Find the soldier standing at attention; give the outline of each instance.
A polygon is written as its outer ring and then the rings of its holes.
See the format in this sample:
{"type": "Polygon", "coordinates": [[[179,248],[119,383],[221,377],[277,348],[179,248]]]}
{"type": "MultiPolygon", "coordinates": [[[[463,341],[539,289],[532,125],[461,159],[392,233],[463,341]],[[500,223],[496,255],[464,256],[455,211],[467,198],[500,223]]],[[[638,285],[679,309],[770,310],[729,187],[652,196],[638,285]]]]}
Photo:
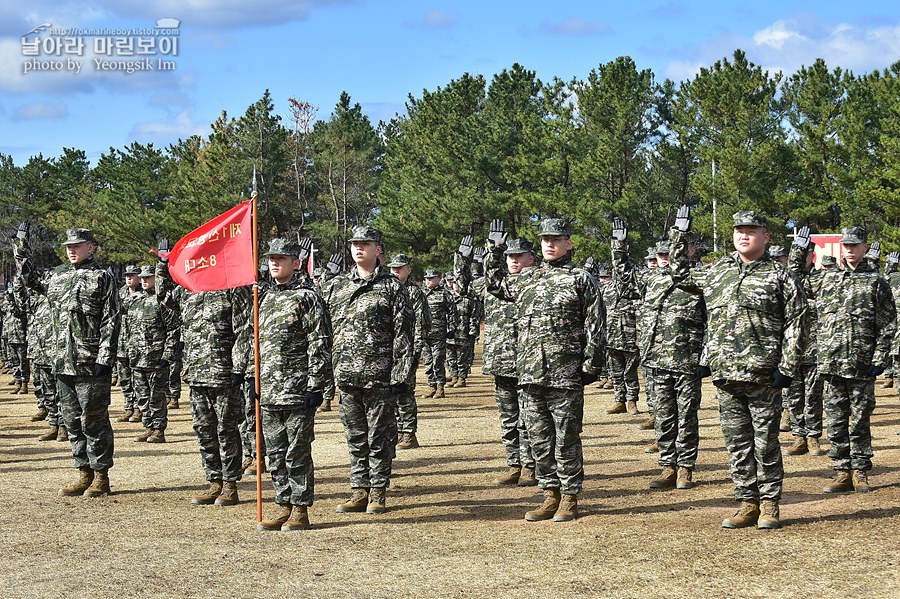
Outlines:
{"type": "Polygon", "coordinates": [[[16,387],[10,394],[29,394],[30,365],[27,344],[28,337],[27,332],[27,308],[25,304],[27,298],[26,293],[17,298],[11,283],[7,293],[7,318],[4,324],[7,340],[13,359],[13,376],[16,387]]]}
{"type": "MultiPolygon", "coordinates": [[[[134,423],[141,421],[141,415],[137,405],[132,384],[132,375],[127,356],[127,341],[120,330],[117,346],[116,378],[124,397],[124,413],[115,419],[119,422],[133,421],[130,418],[135,417],[134,423]]],[[[130,265],[125,268],[125,284],[118,291],[122,315],[121,319],[124,324],[128,310],[133,302],[139,297],[140,287],[140,268],[135,265],[130,265]]]]}
{"type": "Polygon", "coordinates": [[[52,360],[62,418],[72,445],[72,452],[79,477],[76,482],[60,489],[59,494],[65,496],[101,497],[110,494],[108,471],[113,465],[114,438],[108,410],[111,396],[111,372],[115,361],[120,317],[118,296],[113,277],[96,263],[94,256],[96,241],[91,231],[83,228],[68,229],[64,243],[68,263],[42,275],[32,264],[28,242],[30,223],[26,221],[20,225],[14,245],[14,255],[27,287],[46,296],[49,304],[52,360]]]}
{"type": "Polygon", "coordinates": [[[262,432],[266,439],[265,449],[279,512],[274,518],[262,521],[258,526],[259,530],[297,531],[310,528],[308,509],[314,501],[314,466],[312,458],[312,443],[314,439],[314,420],[317,407],[322,403],[325,386],[331,375],[331,329],[329,319],[321,298],[307,285],[297,271],[300,267],[300,248],[287,240],[277,238],[270,241],[266,255],[272,281],[259,307],[260,378],[260,400],[262,432]]]}
{"type": "Polygon", "coordinates": [[[380,262],[383,251],[380,231],[370,226],[359,225],[352,228],[351,256],[356,266],[347,274],[335,277],[321,286],[321,294],[329,310],[334,334],[333,349],[333,366],[335,383],[341,393],[340,412],[350,455],[350,499],[337,507],[337,512],[366,512],[377,515],[386,512],[386,490],[390,482],[397,427],[395,414],[397,397],[406,394],[414,360],[414,333],[415,319],[407,290],[380,262]]]}
{"type": "Polygon", "coordinates": [[[805,299],[797,281],[781,264],[770,259],[766,250],[769,239],[767,218],[754,211],[738,211],[733,216],[733,243],[736,251],[701,271],[692,271],[686,236],[691,224],[690,209],[682,205],[675,221],[670,254],[673,280],[690,293],[702,293],[707,309],[706,359],[717,391],[721,423],[730,460],[736,498],[743,503],[735,515],[721,522],[724,528],[742,528],[756,524],[759,529],[780,528],[779,502],[782,494],[784,471],[778,434],[781,389],[788,387],[799,369],[806,336],[805,299]]]}
{"type": "Polygon", "coordinates": [[[426,342],[423,348],[423,355],[426,374],[431,391],[424,397],[432,397],[443,398],[446,381],[446,372],[445,367],[447,348],[447,340],[454,338],[457,325],[456,305],[452,295],[441,283],[440,273],[437,269],[428,268],[424,275],[426,287],[424,293],[430,316],[431,324],[426,342]]]}
{"type": "Polygon", "coordinates": [[[39,410],[30,420],[36,422],[46,418],[50,428],[37,439],[41,441],[68,441],[67,432],[61,420],[56,382],[52,367],[53,358],[52,349],[52,330],[50,326],[50,308],[47,296],[25,288],[22,277],[16,277],[14,285],[19,288],[16,293],[28,296],[29,313],[33,315],[32,322],[28,329],[29,337],[28,350],[33,359],[32,369],[34,376],[34,389],[39,398],[39,410]]]}

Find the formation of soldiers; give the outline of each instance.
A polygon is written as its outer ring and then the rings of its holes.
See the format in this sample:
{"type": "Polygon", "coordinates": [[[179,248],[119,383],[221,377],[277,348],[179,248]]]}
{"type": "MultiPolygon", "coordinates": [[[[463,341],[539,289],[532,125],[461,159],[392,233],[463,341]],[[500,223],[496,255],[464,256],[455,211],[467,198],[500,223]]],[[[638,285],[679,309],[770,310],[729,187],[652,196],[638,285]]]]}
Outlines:
{"type": "Polygon", "coordinates": [[[483,248],[469,235],[461,240],[450,274],[428,267],[421,287],[411,279],[413,260],[403,253],[386,260],[381,232],[367,225],[353,227],[348,249],[353,264],[344,271],[340,253],[310,276],[304,269],[311,250],[311,240],[270,239],[259,287],[259,377],[255,382],[252,290],[248,287],[193,293],[175,284],[167,269],[168,240],[160,241],[158,264],[126,267],[123,287],[93,259],[97,241],[88,229],[70,229],[63,243],[69,263],[48,271],[32,263],[27,220],[12,243],[18,272],[3,301],[2,358],[14,376],[16,393],[26,393],[32,376],[38,408],[33,421],[47,420],[51,428],[39,440],[69,440],[79,477],[59,494],[99,497],[109,494],[114,445],[109,409],[113,382],[121,387],[125,401],[119,421],[143,424],[135,442],[164,443],[169,409],[178,409],[182,379],[189,387],[192,419],[208,488],[190,499],[194,505],[236,505],[240,477],[264,468],[271,475],[277,512],[257,525],[260,530],[302,530],[310,527],[308,509],[315,499],[312,448],[316,410],[328,411],[337,396],[350,459],[349,498],[335,508],[341,513],[385,513],[395,450],[419,448],[415,374],[421,362],[425,368],[430,398],[445,398],[445,388],[465,387],[484,321],[483,373],[493,376],[506,468],[495,484],[540,487],[544,502],[524,515],[527,521],[576,519],[585,474],[581,440],[585,387],[597,382],[614,390],[609,414],[638,413],[641,371],[650,418],[640,427],[656,432],[646,451],[658,453],[662,471],[649,488],[691,490],[700,439],[698,417],[702,378],[712,377],[739,510],[721,523],[724,528],[779,528],[784,472],[778,433],[787,426],[795,439],[787,453],[824,455],[821,439],[825,422],[834,479],[823,492],[867,492],[872,456],[870,417],[874,408],[874,383],[900,352],[894,296],[900,292],[900,253],[889,254],[884,275],[879,274],[880,249],[860,226],[843,229],[841,267],[813,268],[809,228],[799,229],[789,250],[769,245],[768,219],[752,210],[734,214],[733,252],[708,265],[701,264],[689,207],[682,206],[668,235],[641,261],[631,258],[625,222],[612,219],[611,267],[589,260],[575,266],[569,222],[556,217],[540,222],[538,253],[527,239],[509,239],[503,221],[492,221],[483,248]],[[262,455],[255,455],[256,403],[261,413],[262,455]]]}

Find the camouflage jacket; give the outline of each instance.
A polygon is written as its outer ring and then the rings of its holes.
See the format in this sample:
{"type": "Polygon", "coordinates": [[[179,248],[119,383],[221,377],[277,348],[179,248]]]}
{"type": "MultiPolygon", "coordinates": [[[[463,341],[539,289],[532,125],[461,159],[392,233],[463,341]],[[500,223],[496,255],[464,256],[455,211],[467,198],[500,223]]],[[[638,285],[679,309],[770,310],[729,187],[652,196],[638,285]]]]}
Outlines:
{"type": "MultiPolygon", "coordinates": [[[[472,288],[474,294],[482,299],[484,315],[484,339],[482,369],[484,374],[516,378],[517,307],[516,303],[501,299],[488,292],[487,286],[488,280],[484,277],[474,282],[472,288]]],[[[515,288],[515,282],[523,273],[534,269],[534,267],[528,267],[519,273],[513,274],[500,271],[507,281],[510,287],[515,288]]],[[[486,261],[486,268],[491,268],[490,263],[486,261]]],[[[486,259],[491,260],[490,253],[486,259]]]]}
{"type": "Polygon", "coordinates": [[[51,332],[49,326],[50,319],[49,306],[46,296],[27,288],[22,277],[16,277],[14,283],[14,293],[16,297],[16,303],[24,307],[27,315],[26,323],[27,341],[27,355],[35,364],[49,368],[52,364],[51,347],[51,332]]]}
{"type": "Polygon", "coordinates": [[[246,327],[252,327],[252,307],[249,287],[193,293],[175,284],[168,272],[168,264],[160,262],[156,267],[156,292],[160,301],[180,315],[181,334],[184,345],[183,364],[183,379],[191,386],[230,387],[232,373],[244,373],[247,367],[248,353],[237,341],[246,327]]]}
{"type": "Polygon", "coordinates": [[[788,266],[789,270],[797,279],[804,294],[807,308],[806,318],[807,324],[807,336],[806,347],[804,352],[803,363],[807,365],[816,365],[818,328],[818,315],[816,294],[814,290],[819,288],[823,271],[808,270],[806,264],[808,248],[804,249],[792,244],[789,253],[789,261],[788,266]]]}
{"type": "MultiPolygon", "coordinates": [[[[260,404],[266,406],[287,406],[291,407],[303,405],[306,391],[323,391],[332,377],[332,333],[330,320],[323,301],[300,276],[296,276],[285,284],[272,283],[259,305],[260,381],[260,404]]],[[[244,335],[252,335],[252,331],[248,329],[244,335]]]]}
{"type": "Polygon", "coordinates": [[[692,269],[685,234],[673,229],[671,233],[671,264],[673,280],[686,292],[704,295],[707,312],[707,331],[704,351],[714,380],[744,381],[768,386],[775,369],[790,377],[796,377],[806,339],[805,298],[796,280],[781,263],[772,260],[767,252],[758,260],[745,265],[736,252],[722,258],[704,270],[692,269]]]}
{"type": "Polygon", "coordinates": [[[886,280],[864,260],[852,271],[847,265],[841,270],[825,271],[817,283],[816,293],[819,329],[816,365],[820,374],[855,379],[873,379],[869,372],[873,366],[886,366],[896,328],[896,310],[892,293],[886,280]]]}
{"type": "Polygon", "coordinates": [[[428,339],[445,339],[448,332],[456,331],[458,320],[455,301],[451,292],[442,285],[432,289],[425,288],[423,291],[430,314],[431,324],[428,334],[428,339]]]}
{"type": "Polygon", "coordinates": [[[566,389],[583,389],[581,373],[598,375],[605,357],[604,336],[604,309],[595,280],[587,271],[576,267],[566,258],[552,262],[543,262],[541,266],[522,272],[516,280],[504,277],[495,262],[486,272],[489,292],[504,300],[515,302],[517,326],[516,337],[516,368],[519,385],[535,385],[566,389]]]}
{"type": "Polygon", "coordinates": [[[607,329],[606,344],[608,348],[624,351],[634,352],[638,350],[637,339],[637,314],[640,302],[640,287],[634,264],[629,258],[627,246],[624,242],[612,240],[612,282],[603,287],[603,301],[606,311],[606,323],[607,329]]]}
{"type": "Polygon", "coordinates": [[[127,285],[122,285],[118,291],[121,309],[123,326],[120,330],[120,336],[117,345],[118,349],[118,353],[117,357],[122,359],[127,358],[127,345],[123,330],[128,311],[131,305],[139,296],[140,286],[133,294],[127,285]]]}
{"type": "Polygon", "coordinates": [[[483,309],[481,301],[477,297],[468,294],[464,295],[455,295],[454,300],[456,305],[457,321],[457,325],[453,339],[447,339],[448,344],[461,345],[476,341],[480,335],[482,314],[483,309]]]}
{"type": "Polygon", "coordinates": [[[428,336],[428,332],[431,328],[431,317],[424,293],[420,287],[413,283],[410,277],[405,285],[410,299],[412,309],[415,317],[413,353],[417,360],[421,355],[425,343],[428,336]]]}
{"type": "Polygon", "coordinates": [[[131,368],[146,369],[152,370],[157,368],[161,360],[174,361],[180,321],[177,313],[170,307],[160,302],[154,291],[142,290],[130,297],[130,305],[122,320],[121,338],[126,348],[125,353],[131,368]]]}
{"type": "Polygon", "coordinates": [[[336,386],[343,387],[372,388],[404,383],[409,379],[414,362],[414,334],[415,318],[406,288],[385,267],[379,266],[368,278],[361,278],[355,266],[349,273],[335,277],[321,286],[321,294],[328,308],[334,333],[333,350],[333,368],[336,386]]]}

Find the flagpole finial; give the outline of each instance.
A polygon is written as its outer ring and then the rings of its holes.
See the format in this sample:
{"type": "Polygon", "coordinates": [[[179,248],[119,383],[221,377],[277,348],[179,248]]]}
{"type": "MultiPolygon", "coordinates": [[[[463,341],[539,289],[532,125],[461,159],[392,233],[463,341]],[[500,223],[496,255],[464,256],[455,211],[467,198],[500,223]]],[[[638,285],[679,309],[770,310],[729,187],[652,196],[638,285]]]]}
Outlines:
{"type": "Polygon", "coordinates": [[[257,179],[256,166],[254,162],[253,168],[252,189],[251,198],[255,198],[257,195],[257,179]]]}

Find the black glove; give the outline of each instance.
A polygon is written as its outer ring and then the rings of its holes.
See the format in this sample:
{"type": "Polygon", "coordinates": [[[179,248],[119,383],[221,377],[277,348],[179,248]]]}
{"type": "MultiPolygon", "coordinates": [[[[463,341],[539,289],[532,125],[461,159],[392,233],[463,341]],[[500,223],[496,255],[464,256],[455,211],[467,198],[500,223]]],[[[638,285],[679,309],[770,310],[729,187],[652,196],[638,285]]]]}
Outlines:
{"type": "Polygon", "coordinates": [[[454,339],[455,337],[455,332],[453,331],[447,331],[446,336],[447,339],[454,339]]]}
{"type": "Polygon", "coordinates": [[[337,275],[341,270],[343,263],[343,255],[340,253],[335,253],[330,256],[328,263],[326,265],[326,269],[333,275],[337,275]]]}
{"type": "Polygon", "coordinates": [[[319,391],[307,391],[307,392],[304,398],[305,407],[308,409],[312,409],[316,408],[322,404],[324,400],[323,392],[319,391]]]}
{"type": "Polygon", "coordinates": [[[472,235],[468,235],[463,237],[458,248],[458,252],[463,258],[467,259],[472,256],[473,248],[474,241],[472,235]]]}
{"type": "Polygon", "coordinates": [[[881,365],[871,365],[868,375],[872,377],[876,377],[880,375],[885,371],[885,367],[881,365]]]}
{"type": "Polygon", "coordinates": [[[160,239],[157,250],[158,260],[163,263],[168,263],[168,254],[171,249],[168,238],[164,238],[160,239]]]}
{"type": "Polygon", "coordinates": [[[582,371],[580,374],[582,386],[586,386],[593,383],[597,381],[598,377],[594,374],[582,371]]]}
{"type": "Polygon", "coordinates": [[[791,385],[793,378],[783,374],[777,369],[772,372],[771,379],[771,387],[776,388],[787,388],[791,385]]]}
{"type": "Polygon", "coordinates": [[[231,373],[230,381],[232,387],[240,387],[244,383],[245,379],[245,375],[242,373],[231,373]]]}
{"type": "Polygon", "coordinates": [[[612,239],[617,241],[624,242],[627,237],[627,229],[625,223],[622,219],[617,216],[614,216],[612,222],[612,239]]]}
{"type": "Polygon", "coordinates": [[[104,377],[111,376],[111,368],[110,366],[98,363],[95,363],[94,368],[94,372],[95,376],[104,377]]]}
{"type": "Polygon", "coordinates": [[[488,237],[488,240],[493,244],[496,249],[506,244],[507,236],[508,235],[505,230],[504,222],[498,218],[491,221],[488,237]]]}
{"type": "Polygon", "coordinates": [[[810,230],[808,226],[802,226],[796,233],[793,240],[793,244],[803,249],[809,248],[810,240],[810,230]]]}
{"type": "Polygon", "coordinates": [[[705,378],[711,376],[711,369],[707,366],[698,366],[695,371],[698,378],[705,378]]]}
{"type": "Polygon", "coordinates": [[[689,206],[685,205],[682,205],[677,212],[675,221],[673,225],[674,228],[682,232],[686,232],[690,230],[692,220],[689,206]]]}
{"type": "Polygon", "coordinates": [[[407,393],[408,389],[408,384],[404,382],[399,383],[390,385],[391,394],[397,396],[407,393]]]}
{"type": "Polygon", "coordinates": [[[308,237],[299,240],[299,251],[298,258],[301,263],[305,262],[308,257],[312,247],[312,239],[308,237]]]}
{"type": "Polygon", "coordinates": [[[880,242],[876,241],[871,244],[869,251],[865,255],[866,259],[874,260],[878,260],[880,256],[880,242]]]}
{"type": "Polygon", "coordinates": [[[31,222],[30,220],[24,220],[19,226],[17,231],[16,238],[25,240],[29,238],[31,222]]]}
{"type": "Polygon", "coordinates": [[[170,365],[169,361],[165,359],[161,359],[158,364],[158,368],[161,369],[168,369],[170,365]]]}

